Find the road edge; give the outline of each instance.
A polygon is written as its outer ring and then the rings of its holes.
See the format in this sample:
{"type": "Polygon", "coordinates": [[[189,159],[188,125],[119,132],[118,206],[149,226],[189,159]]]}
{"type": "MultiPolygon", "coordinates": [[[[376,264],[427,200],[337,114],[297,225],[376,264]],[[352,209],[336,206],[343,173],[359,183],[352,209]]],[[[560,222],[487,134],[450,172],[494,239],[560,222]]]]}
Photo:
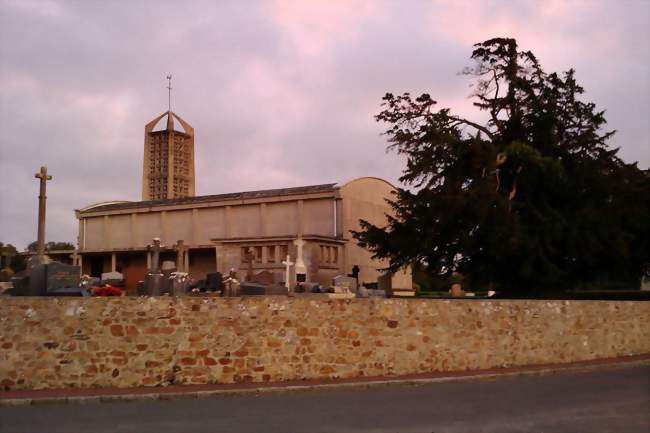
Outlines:
{"type": "Polygon", "coordinates": [[[279,382],[268,384],[248,384],[244,387],[232,387],[224,388],[222,384],[215,384],[213,389],[195,389],[190,385],[184,390],[172,390],[164,388],[154,388],[155,392],[133,393],[126,389],[115,388],[113,394],[104,390],[96,395],[72,395],[80,389],[68,389],[69,395],[38,397],[39,391],[33,391],[34,397],[0,397],[0,407],[11,407],[50,404],[84,404],[157,400],[200,399],[223,396],[231,396],[251,394],[264,394],[307,391],[321,389],[344,388],[369,388],[398,385],[419,385],[435,383],[486,380],[505,377],[544,375],[566,372],[584,372],[603,369],[613,369],[646,365],[650,367],[650,354],[643,355],[565,364],[558,364],[543,366],[524,366],[475,371],[438,373],[433,377],[428,373],[410,376],[397,376],[373,379],[363,378],[299,384],[292,382],[279,382]]]}

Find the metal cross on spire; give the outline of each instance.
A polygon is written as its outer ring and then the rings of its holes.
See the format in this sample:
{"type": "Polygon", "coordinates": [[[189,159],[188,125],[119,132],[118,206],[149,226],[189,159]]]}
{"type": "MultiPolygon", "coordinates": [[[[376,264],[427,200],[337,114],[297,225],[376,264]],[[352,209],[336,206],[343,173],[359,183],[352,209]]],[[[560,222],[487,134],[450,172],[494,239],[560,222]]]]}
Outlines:
{"type": "Polygon", "coordinates": [[[167,74],[168,86],[167,85],[168,93],[168,111],[172,112],[171,111],[171,89],[172,91],[171,82],[172,76],[170,73],[168,76],[167,74]]]}

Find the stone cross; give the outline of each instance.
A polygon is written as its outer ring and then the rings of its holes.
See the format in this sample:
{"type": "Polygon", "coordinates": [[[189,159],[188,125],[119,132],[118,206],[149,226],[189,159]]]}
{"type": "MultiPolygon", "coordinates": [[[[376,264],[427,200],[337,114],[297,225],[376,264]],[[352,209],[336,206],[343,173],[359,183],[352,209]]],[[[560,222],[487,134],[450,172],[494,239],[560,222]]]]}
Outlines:
{"type": "Polygon", "coordinates": [[[174,247],[177,253],[176,266],[178,272],[187,272],[187,267],[186,269],[187,264],[185,261],[185,254],[189,248],[185,245],[183,240],[178,240],[176,245],[174,247]]]}
{"type": "Polygon", "coordinates": [[[303,274],[301,275],[306,275],[307,272],[303,257],[303,248],[306,242],[301,238],[294,240],[294,245],[296,245],[297,249],[295,268],[296,275],[303,274]]]}
{"type": "Polygon", "coordinates": [[[46,183],[48,180],[52,180],[52,176],[47,174],[47,166],[42,166],[39,173],[35,173],[35,178],[40,179],[39,207],[38,222],[37,256],[42,259],[44,255],[45,245],[45,226],[46,204],[46,183]]]}
{"type": "Polygon", "coordinates": [[[151,271],[152,274],[156,274],[160,273],[159,266],[159,262],[160,252],[162,247],[161,243],[160,238],[153,238],[153,245],[148,245],[148,249],[153,252],[151,271]]]}
{"type": "Polygon", "coordinates": [[[255,256],[252,252],[250,248],[247,248],[246,252],[242,261],[248,264],[247,269],[246,281],[250,282],[252,280],[253,274],[253,262],[255,258],[255,256]]]}
{"type": "Polygon", "coordinates": [[[285,267],[285,286],[289,291],[290,289],[290,269],[294,264],[294,263],[290,261],[290,255],[286,255],[286,260],[281,263],[286,266],[285,267]]]}

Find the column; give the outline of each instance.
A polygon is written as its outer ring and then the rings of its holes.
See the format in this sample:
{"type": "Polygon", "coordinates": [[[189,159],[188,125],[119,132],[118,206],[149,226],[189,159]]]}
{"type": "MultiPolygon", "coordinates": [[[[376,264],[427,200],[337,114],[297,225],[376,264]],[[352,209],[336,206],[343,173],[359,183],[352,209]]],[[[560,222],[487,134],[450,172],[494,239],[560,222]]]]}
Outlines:
{"type": "Polygon", "coordinates": [[[111,272],[116,272],[116,253],[113,252],[111,255],[111,272]]]}
{"type": "Polygon", "coordinates": [[[189,261],[189,247],[184,253],[185,257],[184,258],[184,264],[185,266],[183,272],[188,273],[189,273],[190,264],[189,261]]]}
{"type": "Polygon", "coordinates": [[[152,258],[151,253],[149,250],[146,254],[147,260],[147,270],[149,271],[151,270],[152,262],[152,258]]]}

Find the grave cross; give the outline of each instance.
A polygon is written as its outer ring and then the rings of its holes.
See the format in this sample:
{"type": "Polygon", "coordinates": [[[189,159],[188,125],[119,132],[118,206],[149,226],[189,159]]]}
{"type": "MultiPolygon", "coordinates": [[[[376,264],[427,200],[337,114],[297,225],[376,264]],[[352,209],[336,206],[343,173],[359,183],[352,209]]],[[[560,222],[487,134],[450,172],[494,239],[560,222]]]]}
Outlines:
{"type": "Polygon", "coordinates": [[[290,261],[290,255],[286,255],[286,260],[281,263],[286,266],[285,267],[285,286],[289,291],[290,287],[290,269],[294,264],[294,263],[290,261]]]}
{"type": "Polygon", "coordinates": [[[174,247],[177,253],[176,266],[178,272],[187,272],[187,264],[185,259],[185,255],[189,248],[185,245],[183,240],[178,240],[176,245],[174,247]]]}
{"type": "Polygon", "coordinates": [[[250,248],[247,248],[246,252],[242,261],[248,265],[247,270],[246,281],[250,282],[252,280],[253,274],[253,262],[255,258],[255,256],[253,252],[252,252],[250,248]]]}
{"type": "Polygon", "coordinates": [[[303,249],[305,242],[301,237],[293,241],[297,248],[295,268],[296,278],[299,282],[306,282],[306,277],[307,271],[303,256],[303,249]]]}
{"type": "Polygon", "coordinates": [[[148,245],[148,250],[153,251],[152,258],[152,263],[150,272],[153,274],[157,274],[160,273],[159,266],[159,262],[160,252],[162,247],[160,238],[153,238],[153,245],[148,245]]]}
{"type": "Polygon", "coordinates": [[[46,182],[52,179],[52,176],[47,174],[47,166],[42,166],[39,173],[35,173],[35,178],[40,179],[39,207],[38,222],[37,255],[40,259],[44,256],[45,242],[45,226],[46,204],[46,182]]]}

